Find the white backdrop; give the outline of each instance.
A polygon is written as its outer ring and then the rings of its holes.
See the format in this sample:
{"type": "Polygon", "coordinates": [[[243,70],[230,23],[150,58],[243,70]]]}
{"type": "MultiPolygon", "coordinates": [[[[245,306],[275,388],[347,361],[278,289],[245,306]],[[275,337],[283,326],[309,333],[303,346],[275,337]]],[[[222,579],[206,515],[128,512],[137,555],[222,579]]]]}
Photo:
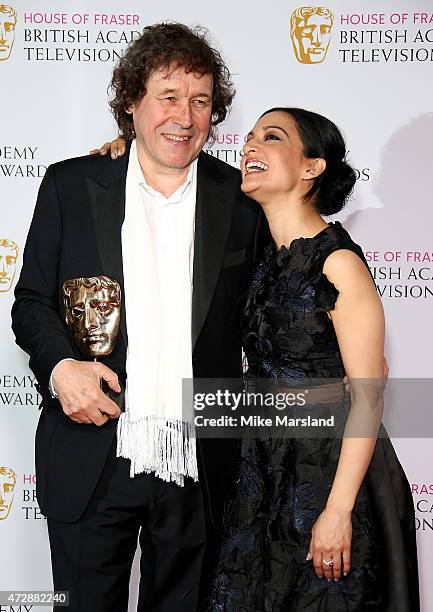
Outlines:
{"type": "MultiPolygon", "coordinates": [[[[327,115],[342,128],[350,149],[350,158],[360,174],[352,201],[339,217],[365,250],[384,301],[387,320],[387,355],[393,377],[431,377],[432,325],[428,318],[433,304],[433,216],[431,179],[433,128],[432,100],[433,14],[421,0],[398,2],[335,0],[325,5],[334,15],[326,57],[314,65],[297,60],[290,35],[290,14],[302,4],[279,0],[270,3],[221,1],[213,6],[200,0],[160,0],[156,3],[128,0],[121,10],[115,0],[67,2],[10,0],[17,19],[0,5],[0,57],[1,95],[0,172],[3,199],[0,232],[0,465],[16,472],[15,490],[8,492],[3,483],[13,482],[5,475],[0,483],[0,537],[3,563],[0,573],[0,589],[52,589],[46,528],[34,496],[33,438],[38,416],[38,398],[26,356],[15,346],[10,327],[10,312],[24,244],[39,184],[47,166],[60,159],[81,155],[117,134],[108,110],[106,89],[117,53],[146,25],[165,19],[207,26],[233,73],[237,92],[232,114],[219,129],[218,142],[207,151],[238,167],[243,139],[259,114],[269,107],[279,105],[300,106],[327,115]]],[[[433,562],[433,483],[431,442],[429,438],[395,439],[394,443],[412,486],[416,505],[423,612],[433,611],[433,584],[428,580],[433,562]]],[[[316,44],[326,47],[330,22],[322,19],[322,37],[316,44]]],[[[319,54],[307,56],[310,61],[323,57],[319,54]]],[[[14,612],[7,605],[0,612],[14,612]]],[[[135,594],[135,575],[131,587],[135,594]]]]}

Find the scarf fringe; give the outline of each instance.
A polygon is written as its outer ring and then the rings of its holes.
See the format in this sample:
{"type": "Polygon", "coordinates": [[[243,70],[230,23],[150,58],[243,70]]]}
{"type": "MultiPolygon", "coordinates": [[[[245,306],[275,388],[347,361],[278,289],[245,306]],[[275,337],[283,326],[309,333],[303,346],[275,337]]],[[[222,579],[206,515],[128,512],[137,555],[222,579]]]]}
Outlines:
{"type": "Polygon", "coordinates": [[[179,486],[184,486],[184,477],[191,477],[196,483],[198,479],[198,472],[196,452],[196,439],[194,425],[178,420],[166,419],[154,416],[147,416],[133,422],[128,419],[128,413],[123,413],[119,419],[117,431],[117,456],[129,459],[131,463],[130,474],[131,478],[142,472],[149,473],[154,472],[156,476],[167,482],[174,482],[179,486]]]}

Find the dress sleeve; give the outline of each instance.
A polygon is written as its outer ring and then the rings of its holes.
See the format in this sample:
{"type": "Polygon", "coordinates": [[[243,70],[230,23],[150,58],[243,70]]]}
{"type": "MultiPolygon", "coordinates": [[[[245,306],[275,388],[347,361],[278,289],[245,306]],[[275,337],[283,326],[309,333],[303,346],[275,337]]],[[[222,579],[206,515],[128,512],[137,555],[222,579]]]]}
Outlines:
{"type": "Polygon", "coordinates": [[[335,309],[335,304],[338,297],[339,293],[334,284],[330,282],[326,275],[321,271],[313,280],[311,284],[314,288],[315,292],[316,300],[315,312],[323,312],[335,309]]]}

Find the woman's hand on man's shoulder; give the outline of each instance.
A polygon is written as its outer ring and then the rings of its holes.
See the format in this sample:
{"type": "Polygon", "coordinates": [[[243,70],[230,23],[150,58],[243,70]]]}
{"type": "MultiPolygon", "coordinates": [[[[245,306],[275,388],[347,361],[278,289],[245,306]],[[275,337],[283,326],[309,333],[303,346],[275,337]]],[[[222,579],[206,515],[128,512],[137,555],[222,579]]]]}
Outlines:
{"type": "Polygon", "coordinates": [[[120,137],[112,141],[104,143],[100,148],[94,149],[90,151],[90,155],[96,155],[98,154],[103,156],[108,154],[110,152],[112,159],[116,159],[119,157],[123,156],[126,150],[126,141],[120,137]]]}

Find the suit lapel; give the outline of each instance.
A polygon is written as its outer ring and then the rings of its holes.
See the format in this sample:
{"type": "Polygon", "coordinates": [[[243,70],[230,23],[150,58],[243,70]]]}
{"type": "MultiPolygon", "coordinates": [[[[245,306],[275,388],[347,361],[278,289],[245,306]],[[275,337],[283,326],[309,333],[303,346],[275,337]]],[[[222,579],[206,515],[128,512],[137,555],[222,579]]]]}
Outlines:
{"type": "Polygon", "coordinates": [[[87,177],[87,184],[90,208],[92,213],[98,251],[104,275],[119,282],[122,294],[121,332],[126,345],[127,339],[124,294],[124,285],[122,259],[121,230],[125,213],[125,187],[130,145],[128,145],[126,154],[122,157],[115,161],[107,158],[107,163],[102,170],[87,177]]]}
{"type": "Polygon", "coordinates": [[[195,227],[192,311],[192,345],[193,351],[206,318],[215,292],[225,253],[232,220],[234,204],[239,188],[237,181],[226,177],[207,154],[201,153],[198,161],[197,178],[197,191],[195,227]]]}

